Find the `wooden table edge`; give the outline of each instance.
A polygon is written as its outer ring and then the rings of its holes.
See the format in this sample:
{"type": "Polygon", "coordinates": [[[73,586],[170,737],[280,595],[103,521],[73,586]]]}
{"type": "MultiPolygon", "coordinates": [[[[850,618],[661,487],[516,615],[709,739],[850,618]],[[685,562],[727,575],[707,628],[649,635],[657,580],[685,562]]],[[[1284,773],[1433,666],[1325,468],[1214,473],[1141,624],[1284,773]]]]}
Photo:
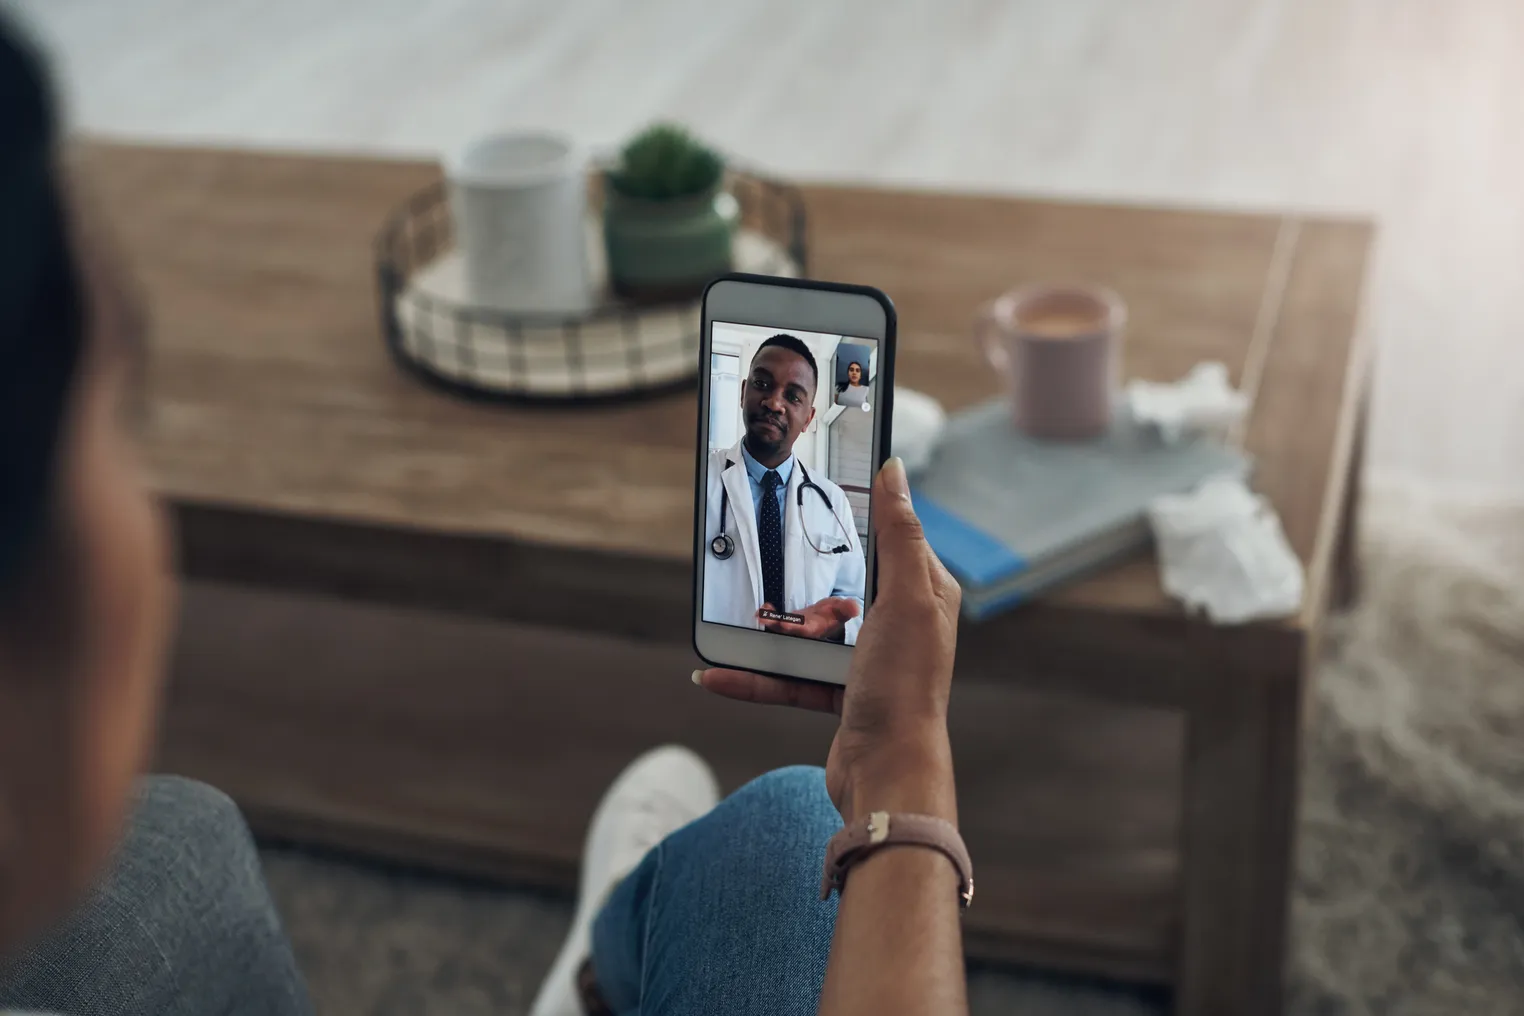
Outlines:
{"type": "Polygon", "coordinates": [[[1334,560],[1348,522],[1341,520],[1347,500],[1358,497],[1358,486],[1362,481],[1352,468],[1365,416],[1363,409],[1375,361],[1376,341],[1363,321],[1356,334],[1345,381],[1341,414],[1335,439],[1333,473],[1322,503],[1317,537],[1308,569],[1310,579],[1296,623],[1302,631],[1317,633],[1328,605],[1334,576],[1334,560]]]}

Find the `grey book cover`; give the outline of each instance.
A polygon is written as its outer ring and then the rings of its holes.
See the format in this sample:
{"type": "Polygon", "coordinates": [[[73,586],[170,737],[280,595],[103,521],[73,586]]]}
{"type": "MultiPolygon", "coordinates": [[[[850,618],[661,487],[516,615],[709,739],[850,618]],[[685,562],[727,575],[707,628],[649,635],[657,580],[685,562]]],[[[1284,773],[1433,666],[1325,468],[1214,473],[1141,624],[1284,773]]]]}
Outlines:
{"type": "Polygon", "coordinates": [[[1137,423],[1120,404],[1108,434],[1091,442],[1048,442],[1027,437],[1014,427],[1007,402],[998,398],[953,416],[929,464],[913,477],[913,500],[931,546],[965,589],[965,613],[978,617],[1014,604],[1039,591],[1127,555],[1150,542],[1145,509],[1156,496],[1187,492],[1218,474],[1248,478],[1252,461],[1241,452],[1209,438],[1191,438],[1167,445],[1152,427],[1137,423]]]}

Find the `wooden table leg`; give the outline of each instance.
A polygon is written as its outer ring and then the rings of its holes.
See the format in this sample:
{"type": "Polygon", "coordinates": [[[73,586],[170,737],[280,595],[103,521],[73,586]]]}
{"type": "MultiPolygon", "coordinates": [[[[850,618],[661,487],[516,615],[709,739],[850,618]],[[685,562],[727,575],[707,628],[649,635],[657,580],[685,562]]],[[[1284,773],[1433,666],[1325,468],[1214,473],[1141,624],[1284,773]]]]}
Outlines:
{"type": "Polygon", "coordinates": [[[1340,610],[1350,608],[1359,596],[1359,528],[1364,476],[1365,449],[1368,429],[1369,395],[1368,389],[1362,394],[1345,481],[1346,485],[1333,570],[1332,607],[1340,610]]]}
{"type": "Polygon", "coordinates": [[[1277,1016],[1281,1013],[1299,764],[1300,702],[1303,679],[1299,638],[1292,633],[1262,632],[1264,656],[1255,661],[1252,644],[1227,653],[1228,639],[1204,638],[1225,650],[1208,654],[1189,707],[1182,815],[1181,921],[1175,1012],[1180,1016],[1277,1016]]]}

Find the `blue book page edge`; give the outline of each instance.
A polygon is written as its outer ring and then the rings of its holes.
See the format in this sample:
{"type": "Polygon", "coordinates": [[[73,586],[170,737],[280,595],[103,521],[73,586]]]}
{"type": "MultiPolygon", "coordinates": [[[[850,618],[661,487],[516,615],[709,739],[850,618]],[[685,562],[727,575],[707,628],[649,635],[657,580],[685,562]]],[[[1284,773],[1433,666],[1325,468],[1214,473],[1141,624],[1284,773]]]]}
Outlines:
{"type": "Polygon", "coordinates": [[[1029,562],[1004,544],[945,509],[932,499],[912,490],[912,501],[928,543],[950,572],[962,582],[978,586],[1005,579],[1027,568],[1029,562]]]}

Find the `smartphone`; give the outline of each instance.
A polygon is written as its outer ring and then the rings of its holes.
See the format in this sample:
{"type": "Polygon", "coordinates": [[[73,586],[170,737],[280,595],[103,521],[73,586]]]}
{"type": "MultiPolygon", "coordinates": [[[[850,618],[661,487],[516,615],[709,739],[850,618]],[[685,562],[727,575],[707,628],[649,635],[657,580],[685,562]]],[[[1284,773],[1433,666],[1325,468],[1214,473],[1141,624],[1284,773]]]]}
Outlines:
{"type": "Polygon", "coordinates": [[[712,665],[844,685],[854,644],[876,588],[871,484],[890,447],[896,322],[894,307],[884,292],[868,287],[736,274],[711,282],[703,297],[694,548],[694,646],[700,657],[712,665]]]}

